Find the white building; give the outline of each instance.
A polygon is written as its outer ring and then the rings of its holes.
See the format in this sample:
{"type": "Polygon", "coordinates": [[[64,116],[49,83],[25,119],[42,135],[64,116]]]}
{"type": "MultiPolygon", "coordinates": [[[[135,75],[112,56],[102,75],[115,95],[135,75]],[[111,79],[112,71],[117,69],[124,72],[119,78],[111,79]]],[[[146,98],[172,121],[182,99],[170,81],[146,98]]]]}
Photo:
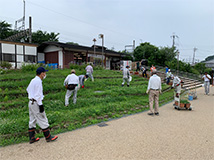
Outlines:
{"type": "Polygon", "coordinates": [[[27,43],[15,42],[10,41],[0,40],[0,61],[6,61],[11,63],[13,68],[20,68],[23,62],[29,63],[27,62],[33,63],[37,63],[37,49],[38,45],[34,44],[27,43]]]}

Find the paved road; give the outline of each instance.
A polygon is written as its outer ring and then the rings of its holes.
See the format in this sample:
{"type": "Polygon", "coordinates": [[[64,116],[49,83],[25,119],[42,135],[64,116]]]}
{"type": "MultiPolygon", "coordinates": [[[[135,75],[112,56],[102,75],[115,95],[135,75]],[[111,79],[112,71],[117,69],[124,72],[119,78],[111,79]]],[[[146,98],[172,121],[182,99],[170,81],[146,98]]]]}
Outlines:
{"type": "Polygon", "coordinates": [[[203,88],[197,89],[198,96],[197,100],[192,101],[193,111],[179,111],[172,108],[172,102],[160,108],[160,116],[148,116],[146,112],[125,117],[107,122],[108,126],[104,127],[100,127],[96,125],[65,133],[59,135],[59,139],[55,142],[51,143],[46,143],[44,139],[34,144],[24,143],[0,148],[0,160],[57,160],[138,160],[214,160],[214,95],[207,96],[203,94],[203,88]]]}

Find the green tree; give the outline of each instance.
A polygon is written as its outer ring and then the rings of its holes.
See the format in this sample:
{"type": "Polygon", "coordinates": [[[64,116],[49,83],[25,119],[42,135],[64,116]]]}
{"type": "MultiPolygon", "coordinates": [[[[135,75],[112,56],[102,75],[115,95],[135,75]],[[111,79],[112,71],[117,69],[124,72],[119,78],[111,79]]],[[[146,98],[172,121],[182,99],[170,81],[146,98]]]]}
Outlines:
{"type": "Polygon", "coordinates": [[[203,74],[205,71],[206,70],[205,63],[198,63],[194,66],[194,70],[195,69],[201,74],[203,74]]]}
{"type": "Polygon", "coordinates": [[[78,43],[72,42],[66,42],[66,44],[76,45],[80,45],[78,43]]]}
{"type": "Polygon", "coordinates": [[[32,35],[32,43],[36,43],[41,44],[42,42],[49,41],[54,41],[58,42],[58,39],[59,33],[53,33],[55,32],[48,33],[45,31],[38,30],[37,32],[33,32],[32,35]]]}
{"type": "Polygon", "coordinates": [[[0,39],[4,39],[14,34],[14,32],[11,28],[11,24],[8,23],[4,21],[0,21],[0,39]]]}

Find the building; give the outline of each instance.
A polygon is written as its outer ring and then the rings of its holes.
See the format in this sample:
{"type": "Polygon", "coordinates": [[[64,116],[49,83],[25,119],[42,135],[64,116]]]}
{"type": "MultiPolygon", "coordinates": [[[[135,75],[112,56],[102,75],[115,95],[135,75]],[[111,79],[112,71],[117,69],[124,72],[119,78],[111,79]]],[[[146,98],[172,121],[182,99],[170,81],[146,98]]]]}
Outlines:
{"type": "Polygon", "coordinates": [[[34,44],[27,43],[15,42],[10,41],[0,40],[0,62],[2,61],[6,61],[11,63],[13,68],[21,68],[21,66],[23,62],[30,63],[37,63],[37,49],[38,45],[34,44]]]}
{"type": "Polygon", "coordinates": [[[120,69],[116,66],[120,65],[120,61],[122,56],[124,56],[123,53],[116,52],[111,50],[109,50],[104,47],[103,51],[104,51],[102,54],[102,47],[100,46],[92,46],[92,47],[77,45],[58,42],[43,42],[38,48],[38,62],[42,63],[51,64],[56,64],[60,68],[68,68],[70,63],[82,65],[80,64],[85,63],[91,62],[95,65],[102,65],[102,58],[105,69],[120,69]]]}

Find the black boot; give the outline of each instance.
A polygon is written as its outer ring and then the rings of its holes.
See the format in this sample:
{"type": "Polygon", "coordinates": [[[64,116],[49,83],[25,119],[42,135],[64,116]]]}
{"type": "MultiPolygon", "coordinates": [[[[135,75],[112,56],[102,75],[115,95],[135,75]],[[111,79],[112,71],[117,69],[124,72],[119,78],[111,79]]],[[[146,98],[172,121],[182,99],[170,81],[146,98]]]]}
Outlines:
{"type": "Polygon", "coordinates": [[[51,136],[49,127],[45,129],[41,129],[43,130],[43,133],[45,137],[47,142],[55,141],[58,137],[59,136],[53,136],[55,137],[51,136]]]}
{"type": "Polygon", "coordinates": [[[29,128],[28,132],[29,134],[30,142],[29,143],[31,144],[35,142],[39,141],[39,138],[35,138],[35,128],[29,128]]]}

